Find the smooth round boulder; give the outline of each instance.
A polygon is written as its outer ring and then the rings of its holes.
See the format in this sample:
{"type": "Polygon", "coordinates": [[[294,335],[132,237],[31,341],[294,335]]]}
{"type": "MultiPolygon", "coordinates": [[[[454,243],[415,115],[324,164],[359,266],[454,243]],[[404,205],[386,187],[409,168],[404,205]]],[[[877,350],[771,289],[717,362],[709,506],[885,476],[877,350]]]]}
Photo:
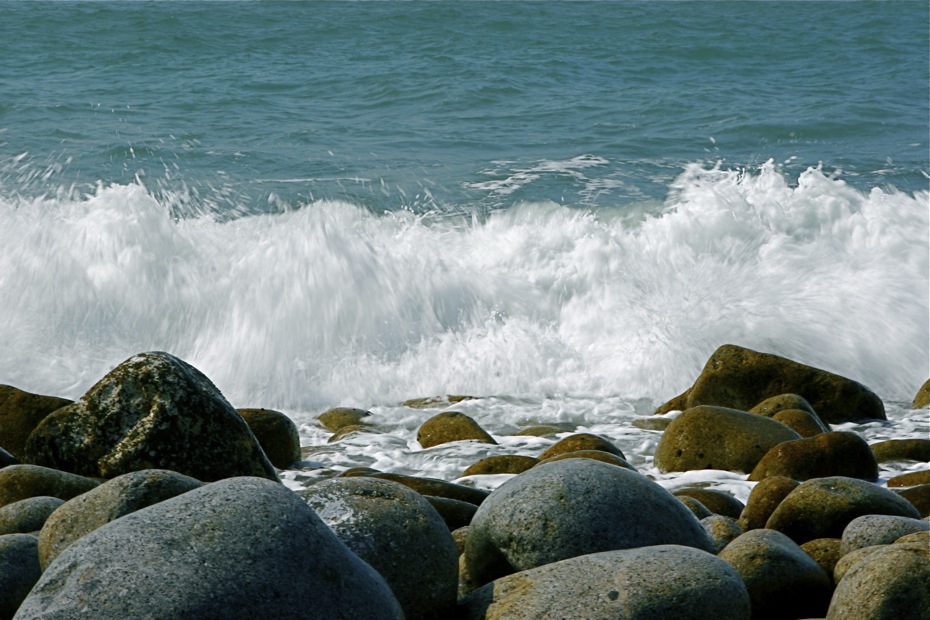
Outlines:
{"type": "Polygon", "coordinates": [[[367,473],[364,476],[397,482],[425,496],[441,497],[479,505],[488,497],[490,491],[467,486],[429,477],[411,476],[389,472],[367,473]]]}
{"type": "Polygon", "coordinates": [[[719,552],[718,557],[729,563],[743,577],[751,602],[753,620],[816,617],[822,616],[828,608],[832,591],[832,581],[823,568],[786,535],[768,529],[757,529],[745,533],[735,539],[719,552]]]}
{"type": "Polygon", "coordinates": [[[749,473],[770,449],[783,442],[802,438],[799,434],[779,422],[755,414],[722,407],[698,406],[687,410],[673,420],[661,437],[655,452],[655,465],[663,472],[670,472],[715,469],[749,473]]]}
{"type": "Polygon", "coordinates": [[[904,461],[912,460],[913,461],[930,462],[930,439],[921,439],[893,439],[878,442],[870,446],[876,460],[880,463],[903,460],[904,461]]]}
{"type": "Polygon", "coordinates": [[[884,515],[865,515],[852,520],[842,532],[842,553],[846,554],[856,549],[868,546],[889,544],[908,534],[924,531],[930,531],[930,522],[925,520],[898,516],[884,515]]]}
{"type": "Polygon", "coordinates": [[[735,539],[744,533],[737,523],[735,519],[717,514],[713,514],[702,519],[701,522],[713,542],[715,553],[718,553],[735,539]]]}
{"type": "Polygon", "coordinates": [[[803,397],[797,394],[788,393],[784,393],[767,398],[747,410],[752,413],[756,413],[767,417],[771,417],[781,411],[788,410],[803,410],[816,415],[815,411],[808,401],[803,397]]]}
{"type": "Polygon", "coordinates": [[[598,435],[587,433],[578,433],[566,437],[558,441],[540,454],[539,459],[544,460],[552,458],[563,454],[585,450],[596,450],[609,453],[617,456],[626,461],[626,458],[622,451],[614,444],[610,441],[598,435]]]}
{"type": "Polygon", "coordinates": [[[642,475],[620,467],[589,459],[568,459],[538,466],[505,482],[484,501],[472,520],[465,555],[468,571],[475,584],[481,585],[505,575],[568,558],[603,551],[664,544],[676,544],[711,551],[714,546],[700,523],[682,503],[665,489],[642,475]]]}
{"type": "Polygon", "coordinates": [[[528,456],[518,455],[493,455],[484,458],[474,463],[470,466],[462,473],[462,477],[477,475],[518,474],[528,470],[540,462],[537,458],[528,456]]]}
{"type": "Polygon", "coordinates": [[[712,515],[711,511],[706,508],[700,501],[688,496],[675,496],[700,520],[701,520],[712,515]]]}
{"type": "Polygon", "coordinates": [[[841,539],[835,538],[823,538],[816,539],[803,543],[801,547],[812,559],[820,565],[831,579],[834,573],[835,567],[842,555],[841,550],[841,539]]]}
{"type": "Polygon", "coordinates": [[[0,446],[19,461],[23,460],[25,453],[25,445],[29,436],[42,420],[54,411],[74,402],[67,399],[30,393],[8,385],[0,385],[0,446]]]}
{"type": "Polygon", "coordinates": [[[0,469],[0,507],[33,497],[47,496],[67,500],[98,486],[99,482],[83,476],[76,475],[50,468],[27,464],[17,464],[0,469]]]}
{"type": "Polygon", "coordinates": [[[182,494],[201,486],[201,482],[179,473],[167,470],[143,470],[116,477],[66,502],[53,513],[44,524],[39,533],[39,559],[43,570],[74,541],[111,521],[141,509],[182,494]]]}
{"type": "Polygon", "coordinates": [[[930,379],[926,380],[915,395],[911,405],[911,409],[921,409],[930,406],[930,379]]]}
{"type": "Polygon", "coordinates": [[[451,442],[458,441],[472,440],[484,443],[494,444],[498,443],[473,419],[463,413],[450,411],[438,414],[422,424],[417,433],[417,440],[424,449],[451,442]]]}
{"type": "Polygon", "coordinates": [[[930,484],[923,484],[902,489],[896,489],[894,492],[900,497],[908,501],[917,511],[920,518],[925,518],[930,517],[930,484]]]}
{"type": "Polygon", "coordinates": [[[431,496],[425,495],[424,497],[434,508],[445,523],[449,530],[452,531],[468,526],[477,510],[478,506],[467,502],[441,497],[431,496]]]}
{"type": "Polygon", "coordinates": [[[886,483],[889,488],[911,487],[926,484],[930,484],[930,470],[922,470],[899,475],[891,478],[886,483]]]}
{"type": "Polygon", "coordinates": [[[151,352],[137,355],[123,362],[99,381],[77,401],[47,416],[34,430],[27,441],[24,461],[82,475],[109,478],[133,471],[158,468],[172,470],[207,482],[235,476],[258,476],[277,481],[276,473],[247,424],[209,379],[193,366],[167,353],[151,352]]]}
{"type": "Polygon", "coordinates": [[[300,442],[297,426],[289,417],[278,411],[260,408],[238,409],[239,414],[243,417],[270,462],[278,469],[287,469],[301,459],[300,442]]]}
{"type": "Polygon", "coordinates": [[[786,409],[778,412],[772,415],[771,419],[778,421],[793,429],[803,437],[811,437],[823,433],[830,432],[830,427],[819,419],[816,415],[807,411],[799,409],[786,409]]]}
{"type": "Polygon", "coordinates": [[[871,514],[883,514],[919,518],[918,510],[909,502],[892,491],[858,479],[837,476],[813,479],[802,483],[784,498],[769,518],[765,527],[782,532],[799,544],[818,538],[840,538],[847,525],[855,518],[871,514]]]}
{"type": "Polygon", "coordinates": [[[404,486],[391,481],[368,478],[341,478],[323,481],[297,493],[351,550],[384,577],[402,607],[407,620],[445,617],[454,611],[457,600],[458,576],[458,552],[450,531],[433,506],[419,494],[404,486]]]}
{"type": "Polygon", "coordinates": [[[853,566],[873,553],[886,547],[888,545],[871,545],[873,546],[860,547],[842,555],[838,560],[834,568],[833,575],[833,580],[836,584],[840,583],[845,575],[853,566]]]}
{"type": "Polygon", "coordinates": [[[363,409],[344,407],[336,407],[328,410],[316,417],[326,429],[336,432],[347,426],[356,426],[363,425],[363,419],[372,415],[369,411],[363,409]]]}
{"type": "Polygon", "coordinates": [[[18,501],[0,508],[0,535],[38,532],[52,513],[65,502],[61,498],[39,496],[18,501]]]}
{"type": "Polygon", "coordinates": [[[573,431],[576,427],[571,424],[562,424],[554,424],[538,425],[532,426],[522,429],[515,434],[517,436],[547,437],[554,437],[560,434],[573,431]]]}
{"type": "Polygon", "coordinates": [[[576,451],[560,453],[540,461],[539,464],[568,459],[577,458],[586,458],[596,460],[628,469],[634,471],[638,471],[635,467],[623,458],[613,453],[600,450],[579,450],[576,451]]]}
{"type": "Polygon", "coordinates": [[[601,552],[570,558],[500,578],[470,593],[461,602],[462,620],[536,620],[542,618],[608,618],[620,620],[672,619],[679,620],[750,620],[750,604],[746,588],[736,571],[714,555],[689,547],[673,545],[660,545],[648,547],[601,552]]]}
{"type": "Polygon", "coordinates": [[[23,601],[41,576],[41,570],[38,559],[36,538],[32,535],[19,533],[0,536],[0,618],[7,619],[12,618],[23,601]]]}
{"type": "Polygon", "coordinates": [[[871,554],[848,570],[835,590],[827,615],[827,620],[847,620],[851,618],[862,620],[930,620],[930,548],[920,543],[889,545],[871,554]]]}
{"type": "Polygon", "coordinates": [[[778,506],[800,483],[794,480],[785,477],[773,476],[760,481],[753,487],[746,504],[738,520],[740,527],[745,531],[764,528],[769,518],[778,506]]]}
{"type": "Polygon", "coordinates": [[[674,490],[673,493],[676,497],[686,496],[691,497],[699,501],[709,510],[715,514],[737,519],[739,518],[744,508],[743,503],[727,492],[711,489],[692,487],[682,487],[674,490]]]}
{"type": "Polygon", "coordinates": [[[857,433],[847,432],[826,432],[809,437],[781,443],[768,451],[748,476],[750,481],[757,481],[774,476],[784,477],[799,481],[830,476],[842,476],[875,482],[878,478],[878,466],[868,444],[857,433]]]}
{"type": "Polygon", "coordinates": [[[20,463],[19,459],[18,459],[4,449],[0,448],[0,468],[20,463]]]}
{"type": "Polygon", "coordinates": [[[221,480],[116,519],[74,542],[47,568],[16,614],[17,620],[73,618],[77,612],[96,620],[204,618],[227,619],[290,618],[377,619],[402,619],[401,608],[382,577],[353,553],[330,530],[309,506],[285,486],[264,478],[240,477],[221,480]]]}

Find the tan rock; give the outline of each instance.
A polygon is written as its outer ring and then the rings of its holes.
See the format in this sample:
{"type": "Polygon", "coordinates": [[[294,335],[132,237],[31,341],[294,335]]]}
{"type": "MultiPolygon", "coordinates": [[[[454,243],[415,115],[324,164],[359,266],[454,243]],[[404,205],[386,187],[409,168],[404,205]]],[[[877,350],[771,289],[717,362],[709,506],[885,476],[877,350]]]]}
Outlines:
{"type": "Polygon", "coordinates": [[[498,443],[477,422],[470,417],[460,412],[444,412],[432,417],[422,424],[417,433],[417,440],[424,449],[455,441],[472,440],[492,444],[498,443]]]}

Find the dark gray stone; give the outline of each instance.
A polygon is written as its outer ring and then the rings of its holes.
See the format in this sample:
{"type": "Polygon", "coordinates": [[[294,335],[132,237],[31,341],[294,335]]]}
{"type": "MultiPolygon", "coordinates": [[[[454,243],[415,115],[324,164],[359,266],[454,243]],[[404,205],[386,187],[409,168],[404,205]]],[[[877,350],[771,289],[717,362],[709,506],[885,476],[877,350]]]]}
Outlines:
{"type": "Polygon", "coordinates": [[[19,607],[41,575],[41,570],[38,559],[36,538],[28,534],[10,534],[0,536],[0,619],[6,620],[13,617],[19,607]]]}
{"type": "Polygon", "coordinates": [[[847,525],[842,534],[842,553],[846,554],[856,549],[868,546],[894,543],[900,537],[917,532],[930,530],[930,522],[925,520],[898,516],[884,515],[864,515],[853,520],[847,525]]]}
{"type": "Polygon", "coordinates": [[[258,477],[224,479],[116,519],[74,542],[47,569],[18,611],[16,620],[88,617],[100,620],[203,618],[228,619],[281,618],[329,618],[350,620],[360,618],[402,618],[402,610],[385,582],[374,570],[349,550],[296,494],[280,484],[258,477]]]}
{"type": "Polygon", "coordinates": [[[41,529],[48,518],[57,508],[63,504],[64,500],[55,497],[39,496],[18,501],[0,508],[0,535],[37,532],[41,529]]]}
{"type": "Polygon", "coordinates": [[[924,543],[903,543],[889,545],[869,555],[849,569],[835,590],[827,615],[827,620],[904,620],[930,620],[930,549],[924,543]]]}

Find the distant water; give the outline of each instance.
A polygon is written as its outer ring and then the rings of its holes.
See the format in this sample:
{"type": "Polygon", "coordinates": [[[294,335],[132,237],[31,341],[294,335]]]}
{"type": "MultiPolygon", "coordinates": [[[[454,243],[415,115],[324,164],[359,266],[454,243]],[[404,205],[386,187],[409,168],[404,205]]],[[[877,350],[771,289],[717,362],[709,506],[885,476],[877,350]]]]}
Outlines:
{"type": "Polygon", "coordinates": [[[440,465],[385,456],[391,441],[408,459],[419,415],[395,406],[405,398],[457,392],[487,397],[464,407],[497,434],[528,422],[570,421],[609,435],[648,462],[652,440],[627,422],[689,386],[714,348],[728,342],[776,353],[853,377],[877,391],[909,424],[907,434],[926,434],[925,421],[901,408],[930,374],[928,366],[928,151],[930,107],[930,4],[903,2],[536,2],[514,3],[0,2],[0,381],[33,391],[76,398],[115,364],[142,350],[167,350],[203,369],[236,406],[280,407],[301,422],[334,404],[369,407],[399,429],[367,457],[374,440],[366,438],[355,462],[441,474],[440,465]]]}

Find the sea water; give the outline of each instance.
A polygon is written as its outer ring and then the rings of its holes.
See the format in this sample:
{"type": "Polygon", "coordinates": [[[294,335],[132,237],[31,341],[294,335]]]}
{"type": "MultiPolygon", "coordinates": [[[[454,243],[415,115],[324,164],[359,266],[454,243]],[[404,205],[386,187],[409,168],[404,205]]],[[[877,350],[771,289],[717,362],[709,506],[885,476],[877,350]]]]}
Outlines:
{"type": "MultiPolygon", "coordinates": [[[[651,464],[659,434],[631,424],[690,385],[715,347],[728,342],[790,358],[859,380],[883,397],[890,421],[840,425],[873,441],[930,435],[928,415],[907,405],[929,375],[928,142],[930,51],[927,2],[508,3],[0,2],[0,383],[75,399],[116,364],[140,351],[167,350],[203,370],[235,406],[278,408],[298,423],[309,461],[283,477],[295,487],[355,465],[454,479],[476,459],[489,454],[538,454],[555,440],[512,435],[524,426],[557,422],[609,437],[642,470],[670,487],[704,481],[746,498],[746,476],[716,471],[667,476],[651,464]],[[497,446],[467,442],[420,450],[415,429],[430,416],[449,408],[471,415],[497,439],[497,446]],[[377,429],[330,444],[314,416],[334,405],[368,408],[377,429]],[[419,411],[400,404],[408,397],[467,394],[476,399],[419,411]]],[[[884,466],[882,479],[915,466],[884,466]]],[[[493,488],[500,478],[465,481],[493,488]]]]}

